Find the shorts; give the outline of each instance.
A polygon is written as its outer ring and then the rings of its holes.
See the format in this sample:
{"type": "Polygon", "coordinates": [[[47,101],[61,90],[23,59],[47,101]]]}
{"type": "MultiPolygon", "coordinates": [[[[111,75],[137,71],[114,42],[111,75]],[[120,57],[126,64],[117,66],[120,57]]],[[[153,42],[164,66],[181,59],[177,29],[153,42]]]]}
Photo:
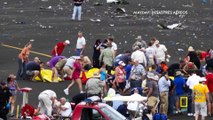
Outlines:
{"type": "Polygon", "coordinates": [[[206,102],[201,102],[203,103],[195,103],[195,113],[197,113],[203,116],[207,116],[207,106],[206,102]]]}
{"type": "Polygon", "coordinates": [[[66,59],[62,59],[60,60],[56,63],[55,67],[57,70],[61,70],[64,66],[65,65],[67,60],[66,59]]]}
{"type": "Polygon", "coordinates": [[[154,108],[157,102],[158,98],[153,96],[150,96],[148,99],[148,104],[147,102],[148,107],[152,108],[150,109],[154,108]]]}
{"type": "Polygon", "coordinates": [[[209,92],[209,95],[210,103],[213,103],[213,92],[209,92]]]}
{"type": "Polygon", "coordinates": [[[64,66],[63,71],[64,69],[64,71],[67,75],[71,75],[73,71],[72,68],[71,68],[68,66],[64,66]]]}

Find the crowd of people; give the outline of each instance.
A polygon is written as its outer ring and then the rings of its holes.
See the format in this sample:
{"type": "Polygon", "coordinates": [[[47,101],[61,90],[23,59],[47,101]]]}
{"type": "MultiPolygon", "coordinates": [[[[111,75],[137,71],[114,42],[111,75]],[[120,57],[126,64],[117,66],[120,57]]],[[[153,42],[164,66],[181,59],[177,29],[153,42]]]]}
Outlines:
{"type": "MultiPolygon", "coordinates": [[[[65,47],[70,44],[69,40],[57,43],[54,47],[51,53],[52,57],[45,65],[52,71],[51,78],[52,82],[58,82],[58,77],[63,81],[67,79],[72,80],[70,84],[64,89],[64,94],[69,95],[70,88],[77,82],[80,94],[86,94],[87,97],[97,95],[103,98],[110,95],[110,91],[114,90],[118,95],[127,95],[135,92],[143,96],[147,97],[147,105],[153,115],[155,114],[159,105],[159,112],[165,114],[178,114],[182,112],[181,107],[182,109],[181,101],[184,96],[187,96],[187,115],[191,116],[195,115],[196,120],[198,119],[198,115],[202,114],[202,120],[204,120],[206,115],[213,116],[213,90],[212,86],[213,82],[213,50],[202,51],[200,50],[195,51],[191,45],[188,49],[188,52],[185,57],[178,63],[172,63],[168,66],[169,58],[171,57],[168,53],[166,46],[162,44],[154,36],[147,44],[140,35],[136,38],[136,42],[132,46],[132,50],[126,50],[123,54],[118,54],[117,44],[112,37],[105,39],[102,43],[101,39],[97,39],[93,47],[93,55],[91,61],[88,56],[84,55],[84,51],[86,47],[86,42],[82,32],[78,32],[78,36],[76,44],[75,55],[70,57],[62,56],[65,47]],[[86,72],[93,68],[97,68],[100,70],[94,73],[92,77],[87,80],[85,87],[82,84],[82,72],[86,72]]],[[[29,61],[30,50],[33,43],[27,43],[18,56],[18,63],[19,67],[16,76],[12,74],[9,75],[7,82],[2,81],[1,83],[0,96],[1,112],[0,117],[4,118],[5,112],[6,114],[9,110],[11,115],[13,115],[16,92],[20,89],[16,80],[29,80],[34,81],[37,76],[41,81],[45,81],[45,80],[40,71],[45,68],[43,62],[36,56],[33,61],[29,61]],[[12,103],[9,109],[6,107],[8,103],[12,103]]],[[[51,103],[56,99],[56,93],[51,90],[45,90],[39,96],[39,104],[38,111],[41,113],[47,113],[50,117],[52,114],[53,108],[51,103]]],[[[61,98],[59,103],[62,111],[68,110],[61,106],[66,106],[66,98],[61,98]]],[[[115,102],[113,105],[116,110],[120,111],[118,106],[122,106],[124,103],[115,102]]],[[[134,111],[132,103],[125,107],[130,111],[134,111]]]]}

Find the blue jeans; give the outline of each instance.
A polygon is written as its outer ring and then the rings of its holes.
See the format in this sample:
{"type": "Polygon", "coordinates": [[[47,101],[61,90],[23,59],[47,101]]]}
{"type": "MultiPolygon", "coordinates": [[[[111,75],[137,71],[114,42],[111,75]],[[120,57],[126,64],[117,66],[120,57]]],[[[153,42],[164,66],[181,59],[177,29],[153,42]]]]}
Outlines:
{"type": "Polygon", "coordinates": [[[17,78],[15,79],[20,80],[21,78],[25,79],[26,77],[26,62],[22,62],[22,59],[18,58],[18,70],[16,76],[17,78]]]}
{"type": "Polygon", "coordinates": [[[76,49],[76,56],[80,56],[81,54],[82,49],[76,49]]]}
{"type": "Polygon", "coordinates": [[[72,19],[75,20],[76,14],[79,21],[80,19],[81,21],[81,13],[82,7],[80,6],[74,6],[73,11],[72,19]]]}
{"type": "Polygon", "coordinates": [[[188,106],[187,111],[188,113],[192,113],[193,112],[192,109],[192,90],[190,88],[188,91],[188,106]]]}
{"type": "Polygon", "coordinates": [[[175,100],[175,93],[171,94],[173,93],[169,92],[169,98],[168,96],[169,101],[168,99],[169,102],[168,107],[168,114],[172,115],[173,114],[174,114],[173,110],[174,112],[175,100]]]}
{"type": "Polygon", "coordinates": [[[207,0],[202,0],[203,3],[207,3],[209,1],[207,0]]]}

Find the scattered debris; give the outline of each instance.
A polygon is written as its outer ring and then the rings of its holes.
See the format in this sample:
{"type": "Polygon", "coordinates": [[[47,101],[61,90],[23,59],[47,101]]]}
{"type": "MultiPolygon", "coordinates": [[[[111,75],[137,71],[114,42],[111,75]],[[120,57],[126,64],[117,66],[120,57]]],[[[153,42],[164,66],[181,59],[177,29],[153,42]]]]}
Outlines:
{"type": "Polygon", "coordinates": [[[184,50],[180,48],[179,47],[178,51],[183,52],[184,50]]]}
{"type": "Polygon", "coordinates": [[[127,12],[126,11],[125,8],[120,8],[120,7],[116,9],[115,12],[115,13],[120,14],[118,13],[122,14],[127,12]]]}
{"type": "Polygon", "coordinates": [[[12,22],[16,23],[17,24],[26,24],[26,22],[22,21],[17,21],[13,19],[12,22]]]}
{"type": "Polygon", "coordinates": [[[101,20],[99,19],[90,19],[90,21],[95,22],[101,22],[101,20]]]}
{"type": "Polygon", "coordinates": [[[110,27],[114,27],[115,25],[114,24],[110,24],[110,27]]]}
{"type": "Polygon", "coordinates": [[[177,23],[170,25],[165,25],[161,23],[162,24],[158,24],[157,26],[162,29],[170,29],[170,30],[174,29],[178,27],[181,27],[182,24],[181,23],[177,23]]]}
{"type": "Polygon", "coordinates": [[[92,5],[97,6],[101,6],[102,4],[98,2],[96,2],[92,5]]]}

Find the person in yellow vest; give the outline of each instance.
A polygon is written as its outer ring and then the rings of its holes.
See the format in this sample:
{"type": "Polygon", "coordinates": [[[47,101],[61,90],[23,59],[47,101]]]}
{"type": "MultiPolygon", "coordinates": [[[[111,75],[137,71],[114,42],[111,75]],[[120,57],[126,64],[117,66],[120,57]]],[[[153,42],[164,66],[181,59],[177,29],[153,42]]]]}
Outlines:
{"type": "Polygon", "coordinates": [[[209,92],[207,85],[205,85],[206,79],[203,77],[201,77],[199,81],[199,84],[194,85],[193,90],[193,96],[194,100],[193,100],[195,108],[195,120],[198,120],[199,116],[199,114],[203,117],[200,119],[205,120],[205,118],[207,115],[207,103],[209,103],[209,96],[208,92],[209,92]]]}

